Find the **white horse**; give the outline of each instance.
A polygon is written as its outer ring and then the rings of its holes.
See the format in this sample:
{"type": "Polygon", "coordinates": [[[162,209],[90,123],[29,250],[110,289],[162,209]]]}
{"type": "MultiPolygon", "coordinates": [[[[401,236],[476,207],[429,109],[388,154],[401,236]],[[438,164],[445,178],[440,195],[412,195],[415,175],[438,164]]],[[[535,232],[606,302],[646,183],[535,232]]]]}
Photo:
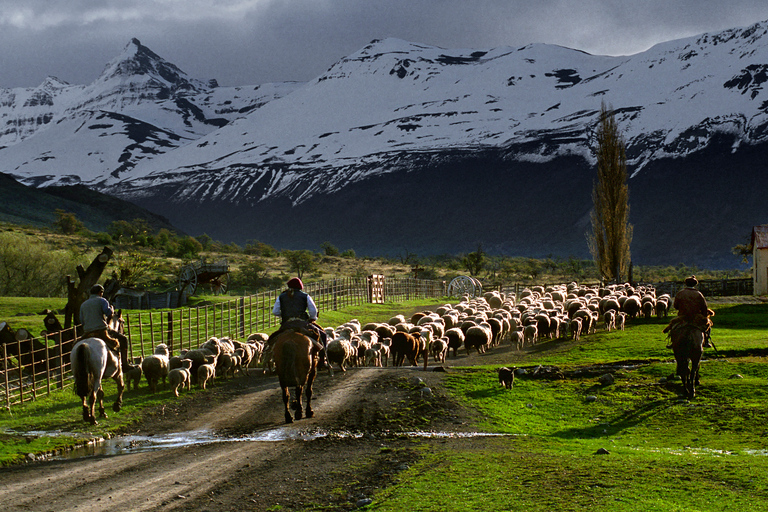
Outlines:
{"type": "MultiPolygon", "coordinates": [[[[102,379],[107,378],[113,378],[117,384],[118,392],[116,400],[112,407],[115,412],[119,412],[122,405],[122,397],[124,390],[124,382],[120,362],[120,355],[108,349],[104,341],[99,338],[87,338],[77,342],[74,346],[70,355],[76,395],[81,396],[83,420],[92,424],[97,424],[95,416],[95,404],[98,399],[100,417],[107,418],[103,403],[104,392],[102,386],[102,379]],[[89,403],[85,404],[88,398],[89,403]]],[[[121,320],[117,314],[113,326],[121,320]]]]}

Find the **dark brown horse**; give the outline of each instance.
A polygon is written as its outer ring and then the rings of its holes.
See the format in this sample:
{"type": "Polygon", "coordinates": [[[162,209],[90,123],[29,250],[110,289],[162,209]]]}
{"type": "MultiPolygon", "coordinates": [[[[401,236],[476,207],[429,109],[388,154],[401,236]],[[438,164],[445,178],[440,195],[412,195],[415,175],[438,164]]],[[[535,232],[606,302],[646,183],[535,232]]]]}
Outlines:
{"type": "Polygon", "coordinates": [[[689,399],[693,399],[695,395],[695,385],[698,384],[700,362],[703,354],[704,333],[698,328],[692,325],[683,325],[674,329],[670,332],[670,336],[677,366],[676,372],[681,378],[684,392],[689,399]]]}
{"type": "Polygon", "coordinates": [[[294,401],[292,405],[295,412],[295,419],[302,419],[302,393],[306,393],[306,403],[304,413],[307,418],[313,417],[313,412],[311,408],[312,386],[316,374],[317,350],[314,346],[313,340],[306,336],[292,330],[286,330],[278,335],[273,346],[273,356],[283,397],[285,418],[285,423],[291,423],[295,420],[291,413],[288,404],[290,400],[290,387],[294,387],[294,401]]]}

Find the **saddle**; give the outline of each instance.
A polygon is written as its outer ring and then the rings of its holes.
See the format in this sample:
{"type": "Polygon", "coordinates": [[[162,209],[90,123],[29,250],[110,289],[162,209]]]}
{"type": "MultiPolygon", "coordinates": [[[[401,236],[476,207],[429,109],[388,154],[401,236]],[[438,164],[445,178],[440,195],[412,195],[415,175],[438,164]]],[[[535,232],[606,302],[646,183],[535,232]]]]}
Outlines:
{"type": "Polygon", "coordinates": [[[299,333],[306,336],[312,340],[314,351],[318,351],[324,348],[320,340],[318,331],[311,327],[311,322],[301,319],[290,319],[282,323],[280,328],[271,335],[268,340],[268,345],[272,346],[279,333],[289,330],[299,333]]]}

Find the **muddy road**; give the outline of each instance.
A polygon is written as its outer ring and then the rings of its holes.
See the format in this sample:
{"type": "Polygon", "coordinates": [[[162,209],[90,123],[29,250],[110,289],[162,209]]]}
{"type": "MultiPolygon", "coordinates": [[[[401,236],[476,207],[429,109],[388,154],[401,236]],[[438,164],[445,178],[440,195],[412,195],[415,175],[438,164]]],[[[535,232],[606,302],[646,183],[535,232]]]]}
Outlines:
{"type": "MultiPolygon", "coordinates": [[[[463,432],[472,431],[472,416],[445,396],[440,383],[446,374],[431,361],[428,370],[412,368],[357,368],[331,376],[323,370],[315,381],[313,406],[316,417],[284,425],[282,402],[276,377],[260,374],[218,382],[212,388],[187,400],[171,400],[149,413],[123,435],[108,442],[117,454],[44,461],[0,469],[0,502],[4,511],[99,512],[107,510],[153,511],[204,511],[263,510],[278,506],[283,510],[301,510],[322,505],[325,510],[351,510],[375,497],[376,492],[390,484],[417,456],[412,438],[398,433],[420,430],[463,432]],[[193,432],[197,440],[159,449],[142,449],[144,442],[176,436],[186,439],[189,432],[193,432]]],[[[500,347],[487,357],[476,355],[449,360],[448,364],[488,364],[510,358],[510,347],[500,347]]],[[[484,443],[483,438],[423,439],[425,443],[484,443]]],[[[73,414],[80,413],[73,399],[73,414]]]]}

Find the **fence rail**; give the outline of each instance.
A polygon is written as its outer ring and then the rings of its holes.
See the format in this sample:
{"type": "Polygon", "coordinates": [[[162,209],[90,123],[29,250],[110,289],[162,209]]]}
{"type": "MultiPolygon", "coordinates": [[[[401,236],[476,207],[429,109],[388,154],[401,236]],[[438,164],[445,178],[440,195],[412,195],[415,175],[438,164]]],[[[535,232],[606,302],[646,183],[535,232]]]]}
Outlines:
{"type": "MultiPolygon", "coordinates": [[[[280,319],[272,314],[274,303],[282,290],[273,290],[214,304],[209,304],[196,307],[159,310],[124,311],[125,333],[129,340],[129,359],[150,356],[158,344],[165,343],[173,353],[197,347],[212,336],[220,337],[243,338],[251,333],[268,331],[278,325],[280,319]]],[[[61,337],[47,337],[28,340],[29,348],[20,345],[12,350],[15,355],[8,353],[4,344],[1,356],[2,374],[0,385],[3,389],[6,408],[34,399],[39,395],[50,393],[51,389],[68,387],[73,385],[67,362],[54,355],[63,352],[61,337]]],[[[442,281],[417,280],[410,278],[384,278],[379,275],[377,281],[364,277],[336,278],[305,284],[305,291],[313,297],[319,311],[330,311],[371,302],[374,296],[381,302],[445,296],[446,284],[442,281]],[[372,281],[376,286],[376,290],[371,289],[372,281]]]]}

